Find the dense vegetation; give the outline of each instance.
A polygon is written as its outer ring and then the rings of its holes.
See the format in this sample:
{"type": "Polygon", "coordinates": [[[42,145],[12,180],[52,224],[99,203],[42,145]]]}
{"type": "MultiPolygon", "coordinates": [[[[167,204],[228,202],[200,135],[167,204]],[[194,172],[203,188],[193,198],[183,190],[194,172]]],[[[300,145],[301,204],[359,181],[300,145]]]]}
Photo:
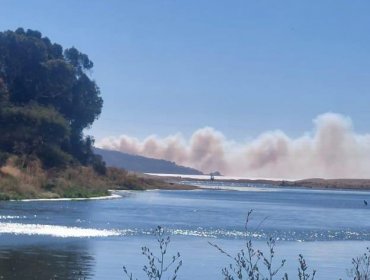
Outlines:
{"type": "MultiPolygon", "coordinates": [[[[83,130],[89,127],[100,114],[103,103],[98,86],[89,76],[89,72],[94,67],[88,56],[73,48],[65,49],[60,45],[52,42],[37,31],[19,29],[15,31],[0,32],[0,142],[1,160],[3,164],[10,155],[16,155],[23,159],[23,164],[36,159],[40,160],[44,168],[63,167],[72,164],[93,165],[97,166],[103,162],[92,153],[93,138],[83,136],[83,130]]],[[[104,173],[104,167],[100,167],[99,171],[104,173]]]]}
{"type": "Polygon", "coordinates": [[[120,189],[139,190],[155,188],[171,188],[176,187],[172,184],[160,181],[156,179],[136,175],[121,169],[111,167],[106,169],[106,174],[102,175],[96,172],[92,167],[80,165],[70,166],[63,168],[44,169],[39,161],[29,161],[26,168],[20,168],[21,162],[21,158],[13,156],[7,160],[7,164],[0,167],[0,200],[34,198],[82,198],[107,195],[109,189],[120,189]]]}
{"type": "Polygon", "coordinates": [[[37,31],[19,28],[15,31],[0,32],[0,199],[68,197],[87,197],[107,194],[109,188],[138,189],[156,187],[163,183],[150,178],[141,178],[124,170],[115,168],[107,168],[100,155],[95,155],[92,148],[95,140],[90,136],[85,136],[83,132],[99,117],[103,104],[99,88],[91,76],[93,63],[86,54],[82,53],[74,47],[65,49],[60,45],[52,42],[37,31]]]}

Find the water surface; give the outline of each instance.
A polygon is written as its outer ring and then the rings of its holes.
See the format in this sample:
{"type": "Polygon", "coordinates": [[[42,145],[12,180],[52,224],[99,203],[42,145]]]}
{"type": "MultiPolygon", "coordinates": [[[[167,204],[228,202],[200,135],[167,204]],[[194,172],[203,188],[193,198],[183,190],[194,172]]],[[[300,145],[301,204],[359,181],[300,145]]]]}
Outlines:
{"type": "Polygon", "coordinates": [[[265,240],[271,235],[277,239],[277,260],[283,258],[287,259],[287,266],[283,269],[291,274],[290,279],[296,279],[297,256],[300,252],[306,257],[308,264],[318,270],[317,279],[331,279],[346,278],[346,268],[350,268],[351,258],[363,252],[370,243],[370,210],[362,201],[370,199],[370,192],[316,190],[304,189],[280,189],[266,185],[213,182],[191,182],[209,188],[191,191],[167,191],[121,192],[122,198],[113,200],[85,201],[0,202],[0,275],[5,279],[123,279],[122,265],[126,265],[140,279],[144,279],[141,269],[145,261],[141,253],[141,247],[146,244],[155,250],[156,246],[151,232],[158,225],[163,226],[172,239],[169,253],[181,252],[184,264],[179,273],[179,279],[222,279],[221,270],[230,261],[207,242],[215,243],[234,255],[244,245],[246,235],[254,240],[255,246],[265,250],[265,240]],[[245,232],[245,215],[250,209],[254,210],[248,233],[245,232]]]}

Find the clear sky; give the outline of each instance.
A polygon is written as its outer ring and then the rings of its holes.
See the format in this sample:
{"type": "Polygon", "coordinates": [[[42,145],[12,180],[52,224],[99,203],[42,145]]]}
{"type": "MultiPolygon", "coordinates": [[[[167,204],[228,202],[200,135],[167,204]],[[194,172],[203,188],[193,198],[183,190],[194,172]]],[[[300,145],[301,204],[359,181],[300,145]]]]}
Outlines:
{"type": "Polygon", "coordinates": [[[166,0],[136,1],[68,0],[59,1],[41,0],[1,0],[0,15],[0,30],[22,27],[39,30],[53,41],[67,47],[74,46],[89,56],[95,65],[93,75],[101,89],[104,102],[103,114],[89,132],[99,140],[104,137],[125,134],[140,138],[156,133],[161,137],[179,132],[187,137],[199,128],[210,126],[220,131],[230,139],[241,141],[254,137],[265,131],[279,129],[294,137],[312,129],[312,119],[325,112],[334,112],[352,117],[357,132],[369,132],[370,99],[370,1],[312,0],[308,1],[220,0],[166,0]]]}

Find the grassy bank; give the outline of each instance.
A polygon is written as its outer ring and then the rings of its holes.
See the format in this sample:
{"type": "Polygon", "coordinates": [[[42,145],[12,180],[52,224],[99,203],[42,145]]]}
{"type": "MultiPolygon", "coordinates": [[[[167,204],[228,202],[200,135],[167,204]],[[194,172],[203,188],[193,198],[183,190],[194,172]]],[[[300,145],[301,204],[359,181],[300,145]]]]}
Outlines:
{"type": "Polygon", "coordinates": [[[77,166],[72,166],[62,169],[51,169],[47,170],[43,169],[39,161],[28,162],[27,167],[22,167],[19,158],[13,157],[8,160],[0,169],[0,200],[14,200],[36,198],[85,198],[109,195],[108,189],[144,190],[147,189],[165,189],[188,188],[185,186],[180,186],[147,176],[128,172],[122,169],[114,168],[107,168],[106,175],[101,175],[94,171],[93,167],[77,166]]]}

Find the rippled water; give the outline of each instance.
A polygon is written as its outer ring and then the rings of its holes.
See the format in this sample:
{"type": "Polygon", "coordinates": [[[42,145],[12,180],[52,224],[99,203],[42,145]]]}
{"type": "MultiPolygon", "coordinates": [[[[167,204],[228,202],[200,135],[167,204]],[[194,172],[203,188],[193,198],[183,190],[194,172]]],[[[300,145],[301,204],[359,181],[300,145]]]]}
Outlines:
{"type": "Polygon", "coordinates": [[[123,279],[122,267],[123,263],[141,279],[141,267],[145,260],[140,253],[141,246],[146,245],[156,248],[151,232],[158,225],[162,225],[172,237],[171,247],[173,252],[181,251],[184,262],[179,279],[222,279],[220,271],[222,267],[228,264],[228,260],[209,245],[208,241],[218,244],[232,253],[243,247],[246,236],[254,240],[257,247],[265,248],[265,241],[270,235],[278,239],[277,250],[277,258],[287,258],[286,270],[292,274],[291,279],[295,278],[297,254],[302,253],[306,256],[308,262],[318,270],[318,279],[331,279],[346,278],[346,268],[350,267],[351,258],[363,252],[370,243],[370,208],[364,205],[364,200],[370,201],[370,192],[338,191],[299,189],[280,189],[266,185],[213,182],[190,182],[207,188],[202,190],[188,191],[167,191],[121,192],[122,198],[111,200],[89,201],[60,201],[0,202],[0,275],[5,279],[76,279],[84,277],[88,279],[123,279]],[[244,229],[245,214],[251,209],[255,209],[247,234],[244,229]]]}

